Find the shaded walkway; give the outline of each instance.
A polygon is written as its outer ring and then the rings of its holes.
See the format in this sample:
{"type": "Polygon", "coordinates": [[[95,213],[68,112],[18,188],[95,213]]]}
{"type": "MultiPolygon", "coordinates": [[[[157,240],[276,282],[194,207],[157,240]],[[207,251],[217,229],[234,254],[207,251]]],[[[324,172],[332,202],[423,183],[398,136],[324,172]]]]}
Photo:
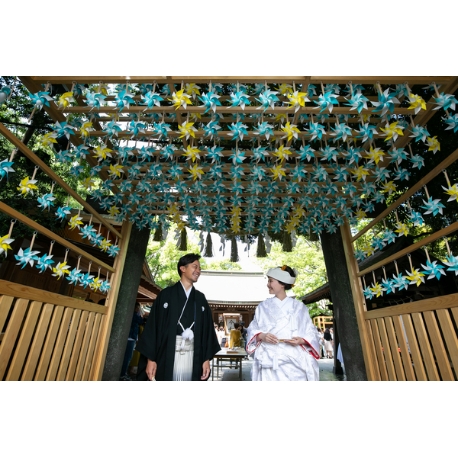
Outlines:
{"type": "MultiPolygon", "coordinates": [[[[333,371],[334,359],[319,359],[320,381],[345,381],[346,379],[344,375],[340,376],[334,374],[333,371]]],[[[239,373],[239,369],[220,368],[219,377],[217,377],[216,368],[213,381],[238,381],[239,373]]],[[[252,359],[244,360],[242,366],[242,381],[251,381],[251,367],[253,363],[252,359]]]]}

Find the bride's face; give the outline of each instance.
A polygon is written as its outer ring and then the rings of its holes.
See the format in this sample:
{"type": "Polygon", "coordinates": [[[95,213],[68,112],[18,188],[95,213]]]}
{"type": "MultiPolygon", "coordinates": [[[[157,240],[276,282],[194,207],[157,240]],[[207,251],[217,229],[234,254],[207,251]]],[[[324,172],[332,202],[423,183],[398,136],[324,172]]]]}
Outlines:
{"type": "Polygon", "coordinates": [[[274,279],[275,278],[268,277],[267,285],[269,292],[269,294],[273,294],[276,296],[281,292],[285,290],[285,286],[281,284],[278,280],[274,279]]]}

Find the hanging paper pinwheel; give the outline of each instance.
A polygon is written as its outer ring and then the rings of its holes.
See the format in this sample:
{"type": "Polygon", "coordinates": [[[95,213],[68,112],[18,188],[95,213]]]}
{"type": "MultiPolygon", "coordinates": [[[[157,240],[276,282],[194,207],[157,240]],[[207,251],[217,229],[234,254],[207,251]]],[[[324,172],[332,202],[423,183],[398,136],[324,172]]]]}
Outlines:
{"type": "Polygon", "coordinates": [[[446,275],[444,271],[444,266],[440,265],[442,264],[437,264],[437,261],[433,261],[427,260],[426,262],[426,266],[422,264],[420,265],[423,267],[424,271],[422,271],[423,274],[428,275],[427,279],[437,278],[439,280],[441,276],[442,275],[446,275]]]}
{"type": "Polygon", "coordinates": [[[398,137],[399,136],[403,136],[403,130],[404,128],[398,123],[400,122],[394,122],[390,124],[386,123],[385,128],[380,128],[381,131],[385,133],[382,135],[386,137],[384,141],[396,141],[398,137]]]}
{"type": "Polygon", "coordinates": [[[89,273],[91,272],[88,272],[84,274],[80,274],[80,276],[78,280],[80,282],[80,286],[83,286],[84,289],[91,284],[94,277],[94,276],[89,273]]]}
{"type": "Polygon", "coordinates": [[[454,271],[456,276],[458,276],[458,256],[453,256],[452,254],[448,254],[446,257],[447,260],[448,261],[443,263],[450,267],[447,268],[447,271],[453,272],[454,271]]]}
{"type": "Polygon", "coordinates": [[[163,122],[159,122],[161,123],[155,123],[153,124],[153,128],[154,134],[158,134],[160,136],[157,138],[161,139],[161,137],[163,137],[167,138],[168,136],[168,132],[171,131],[170,126],[171,125],[163,122]]]}
{"type": "Polygon", "coordinates": [[[352,134],[352,130],[347,124],[343,123],[337,123],[334,128],[330,128],[332,129],[334,133],[332,135],[336,137],[333,139],[334,143],[340,140],[345,141],[347,140],[347,136],[351,136],[352,134]]]}
{"type": "Polygon", "coordinates": [[[424,278],[425,274],[422,272],[414,268],[412,268],[412,272],[405,272],[409,275],[406,275],[406,279],[409,280],[410,284],[416,284],[417,288],[422,283],[424,283],[424,278]]]}
{"type": "Polygon", "coordinates": [[[422,126],[418,125],[411,127],[412,135],[409,136],[416,139],[415,140],[416,142],[421,141],[425,142],[427,138],[430,135],[426,128],[422,126]]]}
{"type": "Polygon", "coordinates": [[[103,293],[106,294],[109,290],[111,287],[110,283],[106,280],[103,281],[102,280],[99,286],[99,290],[103,293]]]}
{"type": "Polygon", "coordinates": [[[20,181],[20,185],[17,188],[17,190],[21,191],[21,195],[25,195],[29,193],[33,196],[34,191],[38,189],[38,187],[34,184],[38,181],[34,179],[29,179],[29,177],[26,177],[20,181]]]}
{"type": "Polygon", "coordinates": [[[28,94],[31,100],[34,105],[34,108],[40,110],[45,106],[50,107],[50,106],[49,102],[54,100],[50,96],[48,91],[40,91],[34,94],[33,94],[29,92],[28,94]]]}
{"type": "Polygon", "coordinates": [[[247,126],[241,122],[236,122],[238,123],[232,123],[230,127],[229,125],[229,130],[231,130],[231,133],[226,134],[232,136],[232,140],[238,140],[236,139],[243,140],[243,135],[248,135],[247,126]]]}
{"type": "Polygon", "coordinates": [[[97,108],[97,109],[101,107],[103,102],[106,97],[104,94],[100,93],[94,93],[90,91],[87,91],[85,95],[86,99],[85,100],[88,106],[92,107],[92,109],[97,108]]]}
{"type": "Polygon", "coordinates": [[[122,129],[115,121],[111,121],[105,125],[102,130],[106,133],[107,136],[111,138],[114,136],[118,137],[118,133],[122,131],[122,129]]]}
{"type": "Polygon", "coordinates": [[[218,135],[218,130],[222,129],[221,128],[217,121],[213,120],[203,127],[205,134],[206,137],[210,137],[210,139],[212,139],[218,135]]]}
{"type": "Polygon", "coordinates": [[[355,131],[359,133],[356,136],[357,139],[361,139],[362,143],[368,140],[372,140],[374,135],[378,133],[375,126],[368,123],[364,123],[366,124],[361,124],[359,125],[360,129],[355,131]]]}
{"type": "Polygon", "coordinates": [[[237,149],[232,149],[232,154],[230,157],[230,158],[235,166],[235,164],[240,164],[246,159],[245,155],[245,151],[244,151],[237,149]]]}
{"type": "Polygon", "coordinates": [[[437,110],[441,108],[445,110],[453,109],[451,110],[455,111],[456,107],[456,104],[458,104],[458,101],[453,94],[445,94],[442,92],[437,98],[433,98],[438,106],[434,108],[433,109],[433,110],[437,110]]]}
{"type": "Polygon", "coordinates": [[[317,138],[320,140],[322,139],[322,136],[326,134],[326,132],[324,126],[318,123],[310,123],[309,130],[308,128],[308,132],[311,136],[311,140],[315,140],[313,139],[317,138]]]}
{"type": "Polygon", "coordinates": [[[437,151],[440,151],[440,144],[438,140],[437,141],[437,136],[433,136],[435,137],[429,137],[425,140],[427,140],[428,151],[433,151],[434,155],[437,151]]]}
{"type": "Polygon", "coordinates": [[[151,91],[146,92],[142,98],[142,104],[146,105],[144,110],[142,111],[145,111],[152,108],[156,106],[160,107],[160,102],[164,100],[159,94],[150,90],[151,91]]]}
{"type": "Polygon", "coordinates": [[[426,204],[420,207],[426,210],[423,214],[431,214],[435,217],[438,213],[443,214],[442,211],[445,206],[441,203],[440,199],[434,199],[433,201],[432,197],[429,197],[427,203],[424,199],[422,203],[426,204]]]}
{"type": "Polygon", "coordinates": [[[0,182],[5,176],[8,180],[8,174],[11,172],[15,173],[15,170],[11,167],[14,163],[13,162],[6,159],[5,159],[1,161],[0,162],[0,182]]]}
{"type": "Polygon", "coordinates": [[[426,110],[426,103],[422,97],[418,95],[412,93],[410,94],[409,95],[409,99],[410,105],[407,109],[413,109],[415,114],[419,114],[418,113],[421,109],[426,110]]]}
{"type": "Polygon", "coordinates": [[[394,111],[394,103],[400,103],[398,99],[395,97],[395,93],[389,94],[390,89],[388,88],[383,92],[379,92],[378,97],[378,102],[371,101],[372,105],[376,107],[373,111],[375,113],[379,111],[381,116],[385,115],[388,111],[392,114],[394,111]]]}
{"type": "Polygon", "coordinates": [[[182,107],[186,109],[188,104],[192,106],[192,102],[190,98],[189,94],[185,93],[184,89],[172,93],[172,99],[167,99],[172,102],[176,109],[182,107]]]}
{"type": "Polygon", "coordinates": [[[7,251],[8,249],[12,249],[11,248],[10,244],[15,240],[10,238],[9,234],[6,235],[1,237],[0,238],[0,254],[5,254],[6,257],[7,251]]]}
{"type": "Polygon", "coordinates": [[[454,116],[450,115],[446,118],[442,118],[443,120],[448,126],[445,130],[448,130],[453,129],[453,131],[455,134],[458,130],[458,114],[456,114],[452,115],[454,116]]]}
{"type": "Polygon", "coordinates": [[[11,93],[11,88],[7,86],[5,86],[0,89],[0,105],[2,104],[10,97],[11,93]]]}
{"type": "Polygon", "coordinates": [[[179,130],[180,130],[181,134],[178,138],[185,138],[186,140],[190,137],[196,138],[195,137],[195,133],[198,130],[194,127],[194,123],[185,121],[183,124],[178,126],[179,130]]]}
{"type": "Polygon", "coordinates": [[[296,125],[292,124],[291,125],[289,121],[281,129],[285,134],[282,138],[286,137],[288,141],[292,140],[292,138],[296,138],[297,139],[300,132],[296,125]]]}
{"type": "Polygon", "coordinates": [[[95,155],[92,157],[96,158],[100,162],[104,160],[108,157],[112,158],[111,152],[113,151],[104,144],[101,145],[98,145],[94,150],[95,155]]]}
{"type": "Polygon", "coordinates": [[[135,101],[133,98],[134,94],[124,89],[115,94],[116,107],[119,109],[120,113],[124,108],[129,108],[131,104],[135,106],[135,101]]]}
{"type": "Polygon", "coordinates": [[[52,276],[54,276],[58,278],[59,279],[66,274],[70,274],[70,271],[68,270],[70,267],[68,264],[67,266],[65,262],[60,262],[54,267],[52,267],[52,272],[53,270],[52,276]]]}
{"type": "Polygon", "coordinates": [[[356,109],[360,114],[363,109],[367,110],[368,109],[367,105],[368,99],[360,92],[355,92],[349,100],[347,97],[348,103],[344,105],[351,106],[350,111],[351,111],[356,109]]]}
{"type": "Polygon", "coordinates": [[[41,196],[37,199],[39,204],[38,207],[44,209],[50,210],[51,206],[54,206],[54,202],[55,198],[52,193],[48,193],[41,196]]]}
{"type": "Polygon", "coordinates": [[[56,262],[52,259],[53,255],[44,254],[43,256],[39,257],[36,258],[36,263],[35,267],[42,273],[49,268],[51,269],[51,265],[55,263],[56,262]]]}
{"type": "Polygon", "coordinates": [[[246,105],[250,105],[251,103],[248,96],[247,96],[245,92],[241,91],[236,91],[235,93],[231,93],[230,95],[231,99],[231,105],[232,107],[236,107],[240,106],[242,110],[244,110],[246,105]]]}
{"type": "Polygon", "coordinates": [[[203,95],[198,98],[203,102],[203,106],[207,109],[204,112],[204,114],[211,110],[213,110],[213,112],[216,112],[216,108],[217,106],[221,106],[221,102],[219,100],[220,96],[216,94],[212,91],[209,91],[207,94],[203,93],[201,94],[203,95]]]}
{"type": "Polygon", "coordinates": [[[265,137],[268,141],[270,137],[274,135],[273,127],[274,126],[265,121],[261,123],[258,123],[257,127],[254,128],[254,133],[255,135],[259,135],[260,137],[265,136],[265,137]]]}
{"type": "Polygon", "coordinates": [[[19,249],[18,254],[15,255],[15,259],[18,261],[17,265],[21,265],[21,268],[24,268],[28,263],[32,268],[34,264],[38,259],[36,255],[40,253],[39,251],[33,251],[30,247],[22,251],[22,248],[19,249]]]}
{"type": "Polygon", "coordinates": [[[301,107],[305,107],[305,102],[310,102],[310,101],[307,97],[307,92],[303,92],[296,91],[292,92],[289,92],[286,94],[289,101],[289,106],[290,108],[294,108],[296,113],[301,107]]]}
{"type": "Polygon", "coordinates": [[[260,94],[259,99],[255,99],[261,103],[261,105],[257,108],[259,109],[263,108],[265,113],[265,111],[270,107],[273,111],[275,107],[275,102],[279,102],[279,98],[275,95],[279,93],[268,89],[266,90],[260,94]]]}
{"type": "Polygon", "coordinates": [[[63,93],[59,98],[58,101],[58,108],[63,109],[68,107],[72,103],[76,102],[72,91],[71,91],[63,93]]]}
{"type": "Polygon", "coordinates": [[[319,106],[315,108],[320,108],[320,113],[327,109],[332,113],[333,106],[338,104],[337,96],[334,93],[330,92],[325,92],[324,94],[320,94],[318,98],[318,101],[314,100],[314,103],[319,106]]]}

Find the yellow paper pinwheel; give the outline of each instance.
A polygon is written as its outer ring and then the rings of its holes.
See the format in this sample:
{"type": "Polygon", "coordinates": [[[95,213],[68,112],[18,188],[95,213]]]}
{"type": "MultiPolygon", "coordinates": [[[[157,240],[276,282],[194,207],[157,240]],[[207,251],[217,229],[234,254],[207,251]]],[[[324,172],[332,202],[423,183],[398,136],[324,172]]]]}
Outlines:
{"type": "Polygon", "coordinates": [[[192,102],[189,95],[183,91],[185,90],[183,89],[181,90],[173,93],[172,95],[172,99],[167,99],[172,102],[174,107],[175,105],[176,109],[177,109],[183,106],[186,110],[187,104],[192,105],[192,102]]]}
{"type": "Polygon", "coordinates": [[[200,95],[199,88],[200,90],[200,86],[199,86],[194,83],[186,83],[184,91],[192,97],[195,98],[196,95],[200,95]]]}
{"type": "Polygon", "coordinates": [[[420,96],[412,93],[409,96],[410,107],[409,105],[408,109],[413,109],[416,115],[421,109],[426,110],[426,103],[424,99],[420,96]]]}
{"type": "Polygon", "coordinates": [[[293,87],[290,85],[286,83],[281,83],[283,84],[280,84],[277,90],[283,95],[293,94],[293,87]]]}
{"type": "Polygon", "coordinates": [[[200,179],[203,174],[204,176],[204,172],[202,168],[196,164],[189,169],[188,170],[191,174],[193,178],[194,182],[196,179],[200,179]]]}
{"type": "Polygon", "coordinates": [[[34,190],[36,190],[39,188],[34,184],[38,181],[29,179],[29,177],[25,177],[25,178],[21,180],[20,184],[21,185],[16,188],[20,191],[22,195],[25,195],[29,193],[29,192],[33,195],[34,190]]]}
{"type": "Polygon", "coordinates": [[[282,126],[282,131],[284,131],[286,135],[283,137],[287,137],[287,139],[288,141],[292,139],[293,137],[297,139],[298,137],[298,133],[300,133],[300,131],[297,127],[296,125],[291,125],[290,122],[287,122],[283,128],[282,126]]]}
{"type": "Polygon", "coordinates": [[[60,262],[54,267],[52,267],[53,274],[51,275],[56,277],[59,279],[65,274],[69,274],[70,272],[69,267],[70,269],[70,266],[65,264],[65,262],[60,262]]]}
{"type": "Polygon", "coordinates": [[[183,124],[178,126],[179,130],[180,130],[181,134],[178,138],[184,138],[184,136],[187,140],[190,136],[194,138],[195,138],[195,133],[197,130],[194,126],[193,128],[194,123],[185,121],[183,124]]]}
{"type": "Polygon", "coordinates": [[[106,252],[111,245],[112,245],[110,241],[105,238],[104,237],[99,245],[99,246],[102,251],[106,252]]]}
{"type": "Polygon", "coordinates": [[[383,294],[383,290],[381,285],[377,282],[376,282],[374,286],[369,289],[375,294],[377,298],[383,294]]]}
{"type": "Polygon", "coordinates": [[[44,146],[52,146],[52,144],[58,143],[55,137],[55,133],[53,132],[49,132],[45,134],[41,140],[41,144],[44,146]]]}
{"type": "Polygon", "coordinates": [[[355,214],[356,217],[361,220],[362,219],[366,218],[367,216],[366,212],[363,209],[359,208],[355,214]]]}
{"type": "Polygon", "coordinates": [[[292,154],[289,148],[285,148],[282,144],[276,151],[271,153],[274,156],[279,158],[282,162],[286,159],[292,154]]]}
{"type": "Polygon", "coordinates": [[[379,148],[373,148],[371,145],[370,150],[367,154],[367,157],[371,159],[370,160],[369,162],[375,162],[375,164],[378,164],[380,160],[386,154],[379,148]]]}
{"type": "Polygon", "coordinates": [[[99,277],[95,277],[89,285],[90,287],[93,291],[97,291],[101,286],[102,285],[102,281],[99,277]]]}
{"type": "Polygon", "coordinates": [[[93,126],[91,121],[88,121],[84,122],[80,129],[81,138],[82,137],[88,137],[91,130],[93,130],[93,126]]]}
{"type": "Polygon", "coordinates": [[[397,225],[397,229],[394,231],[402,235],[406,236],[409,234],[409,230],[405,223],[398,223],[397,225]]]}
{"type": "Polygon", "coordinates": [[[108,214],[113,217],[114,217],[119,214],[120,209],[116,206],[111,206],[109,210],[108,209],[108,214]]]}
{"type": "Polygon", "coordinates": [[[304,107],[305,106],[305,102],[310,101],[307,97],[307,92],[302,92],[296,91],[292,93],[291,92],[286,94],[289,100],[290,109],[291,108],[295,108],[295,112],[297,112],[298,111],[300,107],[304,107]]]}
{"type": "Polygon", "coordinates": [[[119,178],[124,171],[123,166],[120,164],[116,164],[114,165],[110,165],[109,168],[109,173],[110,177],[117,177],[119,178]]]}
{"type": "Polygon", "coordinates": [[[386,128],[380,128],[380,130],[384,132],[386,136],[385,140],[383,141],[388,141],[392,139],[395,142],[398,137],[399,136],[403,136],[403,129],[405,129],[401,126],[398,126],[399,122],[394,122],[384,127],[386,128]]]}
{"type": "Polygon", "coordinates": [[[111,154],[109,154],[113,151],[107,147],[105,146],[107,145],[98,145],[94,150],[95,154],[93,157],[97,158],[99,162],[100,161],[104,160],[108,157],[107,156],[111,157],[111,154]]]}
{"type": "Polygon", "coordinates": [[[68,223],[68,226],[69,224],[71,230],[72,230],[79,226],[83,224],[82,219],[82,217],[77,215],[73,215],[75,216],[71,217],[68,223]]]}
{"type": "Polygon", "coordinates": [[[58,102],[58,108],[59,108],[63,109],[68,107],[71,103],[75,102],[75,100],[73,96],[73,92],[69,91],[70,92],[66,92],[59,97],[58,102]]]}
{"type": "Polygon", "coordinates": [[[437,153],[435,152],[440,151],[440,142],[438,141],[436,136],[432,137],[428,137],[427,140],[427,145],[429,146],[428,151],[433,151],[433,153],[437,153]]]}
{"type": "Polygon", "coordinates": [[[88,190],[89,190],[95,186],[95,181],[93,177],[88,177],[83,180],[82,185],[88,190]]]}
{"type": "Polygon", "coordinates": [[[385,193],[385,192],[389,194],[390,194],[396,191],[397,187],[392,180],[388,182],[384,183],[380,191],[380,192],[385,193]]]}
{"type": "Polygon", "coordinates": [[[424,278],[422,278],[426,275],[420,271],[419,271],[414,268],[412,268],[412,272],[407,272],[409,275],[406,276],[406,279],[410,281],[410,284],[416,284],[418,288],[423,281],[424,284],[424,278]]]}
{"type": "Polygon", "coordinates": [[[363,180],[365,181],[366,176],[369,175],[369,170],[363,166],[359,166],[359,167],[355,169],[351,169],[351,173],[356,176],[358,182],[359,181],[363,180]]]}
{"type": "Polygon", "coordinates": [[[8,233],[7,235],[0,237],[0,254],[5,253],[5,256],[8,249],[11,249],[10,243],[11,243],[15,240],[10,238],[8,233]]]}
{"type": "Polygon", "coordinates": [[[456,200],[458,203],[458,184],[454,184],[454,185],[448,188],[442,187],[445,191],[445,193],[452,197],[447,200],[450,201],[456,200]]]}
{"type": "Polygon", "coordinates": [[[282,164],[279,164],[270,169],[272,171],[272,175],[275,180],[281,180],[283,176],[286,176],[285,171],[285,169],[280,165],[282,164]]]}
{"type": "Polygon", "coordinates": [[[199,148],[192,147],[188,145],[188,146],[185,153],[182,155],[187,157],[186,161],[187,160],[191,160],[193,162],[194,162],[198,159],[200,159],[200,154],[199,156],[200,151],[199,148]]]}

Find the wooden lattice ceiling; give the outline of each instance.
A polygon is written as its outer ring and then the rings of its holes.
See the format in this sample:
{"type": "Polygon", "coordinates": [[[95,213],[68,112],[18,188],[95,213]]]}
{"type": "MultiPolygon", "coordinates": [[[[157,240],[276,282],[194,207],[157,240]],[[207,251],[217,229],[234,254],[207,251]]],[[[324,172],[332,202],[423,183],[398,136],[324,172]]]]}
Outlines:
{"type": "Polygon", "coordinates": [[[82,177],[102,178],[99,188],[90,190],[106,211],[121,219],[129,219],[140,227],[156,228],[171,221],[197,229],[228,234],[254,234],[267,231],[308,233],[326,231],[333,232],[348,218],[361,218],[399,186],[405,186],[410,169],[417,166],[414,161],[424,161],[440,147],[424,126],[435,115],[444,117],[444,128],[454,128],[456,121],[452,96],[458,88],[458,77],[306,77],[302,76],[280,77],[191,77],[187,76],[115,77],[20,77],[37,101],[40,93],[52,94],[52,100],[44,108],[56,122],[52,136],[69,138],[68,147],[56,155],[58,160],[83,165],[72,170],[82,177]],[[422,142],[422,154],[412,153],[409,142],[422,142]]]}

